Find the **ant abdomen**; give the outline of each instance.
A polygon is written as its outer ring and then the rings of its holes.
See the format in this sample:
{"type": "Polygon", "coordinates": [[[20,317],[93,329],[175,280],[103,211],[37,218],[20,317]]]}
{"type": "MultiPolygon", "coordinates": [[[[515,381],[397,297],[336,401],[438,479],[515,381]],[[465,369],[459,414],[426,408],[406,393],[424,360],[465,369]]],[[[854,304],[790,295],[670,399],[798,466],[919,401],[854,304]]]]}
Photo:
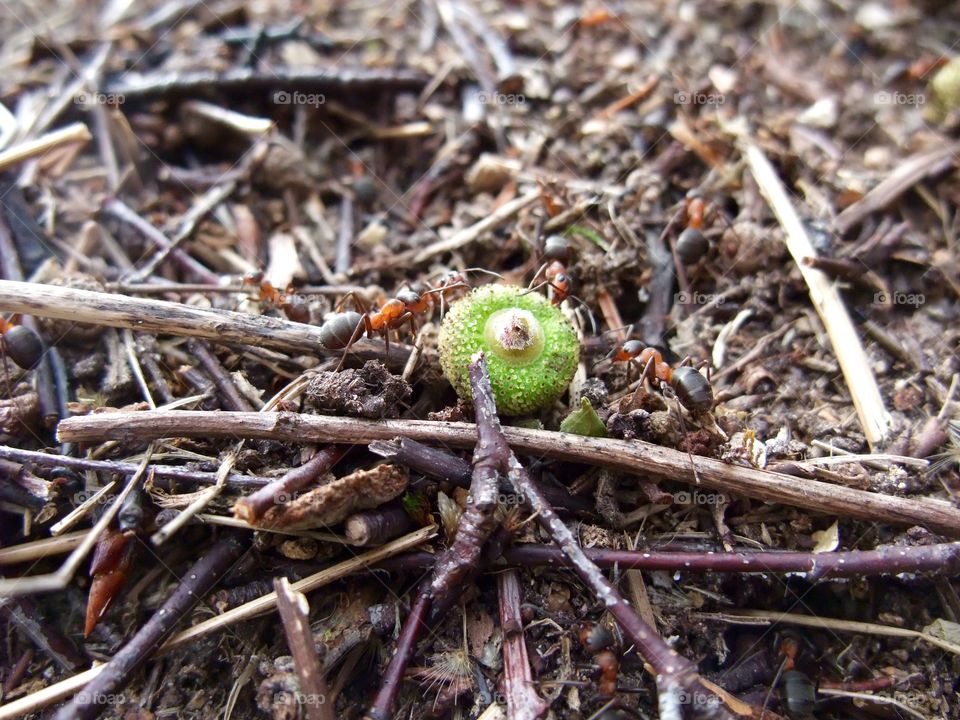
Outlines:
{"type": "Polygon", "coordinates": [[[674,369],[672,373],[672,386],[681,404],[689,410],[699,412],[708,412],[713,408],[714,402],[713,390],[709,381],[699,372],[695,368],[688,366],[682,366],[674,369]]]}

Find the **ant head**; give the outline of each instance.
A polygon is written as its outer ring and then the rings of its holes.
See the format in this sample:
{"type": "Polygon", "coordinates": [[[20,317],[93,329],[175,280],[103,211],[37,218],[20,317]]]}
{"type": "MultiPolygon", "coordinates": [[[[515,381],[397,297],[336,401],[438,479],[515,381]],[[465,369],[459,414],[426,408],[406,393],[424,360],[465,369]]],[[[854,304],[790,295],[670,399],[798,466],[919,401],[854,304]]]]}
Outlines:
{"type": "Polygon", "coordinates": [[[705,194],[702,188],[698,187],[689,190],[686,194],[686,200],[702,200],[705,198],[705,194]]]}
{"type": "Polygon", "coordinates": [[[411,288],[406,288],[397,292],[396,299],[400,300],[405,305],[415,305],[423,299],[423,293],[418,292],[411,288]]]}

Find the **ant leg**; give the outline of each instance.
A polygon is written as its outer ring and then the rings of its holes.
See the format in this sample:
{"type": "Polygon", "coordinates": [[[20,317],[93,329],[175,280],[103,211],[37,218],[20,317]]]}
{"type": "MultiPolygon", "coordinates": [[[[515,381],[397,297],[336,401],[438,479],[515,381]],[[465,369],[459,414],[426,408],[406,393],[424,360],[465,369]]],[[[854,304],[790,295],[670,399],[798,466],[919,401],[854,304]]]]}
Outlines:
{"type": "Polygon", "coordinates": [[[362,315],[369,315],[369,309],[356,291],[350,290],[341,298],[334,308],[335,312],[341,312],[348,298],[354,302],[355,307],[359,310],[362,315]]]}
{"type": "MultiPolygon", "coordinates": [[[[650,357],[644,367],[638,380],[638,385],[634,393],[634,400],[642,388],[644,388],[646,382],[650,381],[652,385],[655,378],[655,361],[654,357],[650,357]]],[[[633,360],[630,361],[632,364],[633,360]]]]}
{"type": "Polygon", "coordinates": [[[522,296],[534,292],[547,285],[554,286],[547,281],[544,281],[534,287],[528,287],[528,289],[519,294],[522,296]]]}
{"type": "Polygon", "coordinates": [[[686,356],[679,364],[681,366],[687,366],[691,367],[699,372],[701,370],[706,370],[706,378],[709,382],[711,378],[711,364],[709,360],[702,360],[695,364],[690,356],[686,356]]]}
{"type": "MultiPolygon", "coordinates": [[[[537,271],[531,280],[530,286],[528,286],[528,290],[534,290],[533,286],[544,271],[547,267],[548,263],[543,263],[537,271]]],[[[536,287],[542,287],[542,284],[536,287]]]]}
{"type": "Polygon", "coordinates": [[[344,352],[334,372],[340,371],[353,344],[358,340],[366,333],[368,337],[371,337],[372,329],[368,315],[364,314],[344,348],[344,352]]]}

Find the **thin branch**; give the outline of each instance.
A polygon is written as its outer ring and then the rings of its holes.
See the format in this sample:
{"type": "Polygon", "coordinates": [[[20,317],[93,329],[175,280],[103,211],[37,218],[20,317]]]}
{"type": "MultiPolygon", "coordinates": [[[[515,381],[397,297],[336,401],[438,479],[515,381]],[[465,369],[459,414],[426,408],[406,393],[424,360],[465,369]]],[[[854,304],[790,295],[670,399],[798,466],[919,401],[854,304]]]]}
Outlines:
{"type": "MultiPolygon", "coordinates": [[[[514,451],[574,462],[591,464],[633,474],[650,475],[693,484],[699,479],[702,487],[829,514],[906,525],[918,525],[953,537],[960,536],[960,510],[951,504],[933,499],[914,500],[730,464],[641,441],[586,437],[564,433],[509,427],[503,432],[514,451]]],[[[401,436],[464,448],[477,442],[475,424],[406,420],[373,421],[350,418],[283,413],[208,413],[196,411],[121,412],[63,419],[57,430],[60,441],[99,442],[110,439],[131,443],[163,437],[245,437],[293,442],[367,443],[401,436]]]]}
{"type": "Polygon", "coordinates": [[[521,615],[521,593],[517,570],[512,570],[498,574],[499,608],[500,622],[503,634],[504,686],[507,704],[508,717],[517,720],[534,720],[544,715],[549,708],[548,704],[538,695],[534,686],[523,630],[523,623],[521,615]]]}
{"type": "MultiPolygon", "coordinates": [[[[0,311],[68,320],[76,322],[154,332],[161,334],[203,338],[219,342],[268,347],[323,356],[341,356],[344,350],[329,350],[323,346],[319,327],[271,317],[195,307],[177,303],[33,283],[0,280],[0,311]]],[[[384,345],[382,341],[362,340],[351,346],[350,351],[363,359],[384,359],[384,345]]],[[[388,358],[390,366],[403,367],[410,352],[410,346],[392,344],[388,358]]]]}

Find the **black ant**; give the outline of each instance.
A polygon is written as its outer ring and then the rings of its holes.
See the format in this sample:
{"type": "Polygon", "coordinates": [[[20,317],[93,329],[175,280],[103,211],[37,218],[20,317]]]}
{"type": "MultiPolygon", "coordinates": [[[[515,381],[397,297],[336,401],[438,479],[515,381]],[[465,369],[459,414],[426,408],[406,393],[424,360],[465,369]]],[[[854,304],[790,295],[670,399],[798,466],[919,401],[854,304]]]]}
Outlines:
{"type": "MultiPolygon", "coordinates": [[[[628,340],[614,348],[607,358],[614,362],[638,362],[643,369],[640,378],[641,387],[644,379],[661,388],[665,386],[671,388],[681,405],[692,413],[710,412],[714,405],[713,390],[708,376],[706,377],[694,367],[691,359],[687,357],[675,368],[663,360],[662,354],[658,350],[648,347],[638,340],[628,340]]],[[[699,365],[706,368],[709,376],[709,364],[705,361],[699,365]]]]}
{"type": "Polygon", "coordinates": [[[0,318],[0,350],[18,366],[26,371],[35,368],[42,359],[45,348],[42,340],[35,331],[22,325],[14,324],[0,318]]]}

